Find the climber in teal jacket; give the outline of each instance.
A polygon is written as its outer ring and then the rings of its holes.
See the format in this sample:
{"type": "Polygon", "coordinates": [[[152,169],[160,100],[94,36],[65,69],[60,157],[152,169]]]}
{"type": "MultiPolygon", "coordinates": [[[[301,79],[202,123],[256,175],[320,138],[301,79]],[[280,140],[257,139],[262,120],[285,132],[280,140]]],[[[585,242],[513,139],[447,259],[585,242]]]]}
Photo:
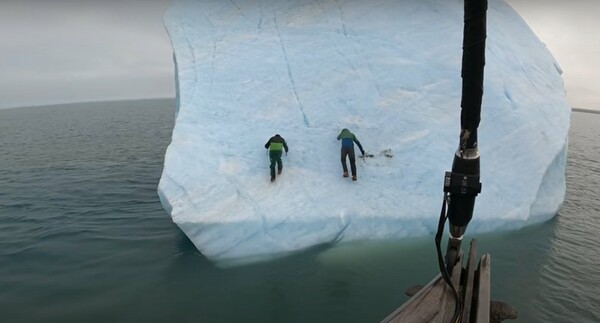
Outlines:
{"type": "Polygon", "coordinates": [[[276,136],[271,137],[267,143],[265,144],[265,148],[269,150],[270,164],[271,182],[275,181],[276,177],[275,172],[275,166],[277,163],[277,174],[281,174],[283,166],[282,163],[282,151],[285,150],[287,156],[288,151],[288,147],[285,139],[278,134],[274,135],[276,136]]]}
{"type": "Polygon", "coordinates": [[[362,146],[354,134],[347,129],[345,127],[337,137],[338,140],[342,139],[341,146],[341,161],[343,168],[343,177],[348,177],[348,171],[346,161],[346,156],[348,156],[350,161],[350,165],[352,174],[352,180],[355,181],[357,180],[356,168],[354,148],[354,143],[356,143],[360,150],[362,155],[365,154],[362,146]]]}

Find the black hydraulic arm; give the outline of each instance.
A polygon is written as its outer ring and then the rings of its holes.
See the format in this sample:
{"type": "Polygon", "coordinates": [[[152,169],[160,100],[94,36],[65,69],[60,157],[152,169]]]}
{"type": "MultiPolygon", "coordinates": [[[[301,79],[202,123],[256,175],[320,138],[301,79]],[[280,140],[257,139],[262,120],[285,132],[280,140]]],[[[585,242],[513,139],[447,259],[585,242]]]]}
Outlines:
{"type": "Polygon", "coordinates": [[[447,213],[450,231],[450,237],[446,256],[446,260],[449,267],[454,265],[460,246],[460,242],[473,215],[475,199],[481,190],[480,175],[480,160],[477,137],[477,131],[480,119],[482,101],[485,58],[486,22],[487,0],[464,0],[464,26],[462,67],[461,130],[459,140],[459,146],[454,156],[451,172],[445,172],[444,191],[447,197],[448,207],[447,213]]]}

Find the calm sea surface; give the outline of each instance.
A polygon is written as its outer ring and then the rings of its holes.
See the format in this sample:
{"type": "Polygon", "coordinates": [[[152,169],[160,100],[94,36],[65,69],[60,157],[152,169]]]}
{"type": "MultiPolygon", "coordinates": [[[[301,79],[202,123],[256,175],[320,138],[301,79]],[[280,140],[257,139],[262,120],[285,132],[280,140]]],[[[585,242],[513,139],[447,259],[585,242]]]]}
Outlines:
{"type": "MultiPolygon", "coordinates": [[[[0,322],[262,322],[378,322],[406,300],[404,289],[415,284],[425,284],[438,272],[432,236],[417,240],[343,245],[327,250],[311,250],[286,258],[265,263],[226,269],[215,267],[199,253],[161,207],[156,191],[173,124],[173,105],[171,100],[139,101],[85,104],[0,110],[0,322]]],[[[567,172],[567,198],[558,216],[547,222],[517,231],[478,235],[480,253],[487,252],[492,255],[492,298],[508,302],[519,310],[520,316],[515,322],[600,322],[600,145],[600,114],[573,112],[567,172]]]]}

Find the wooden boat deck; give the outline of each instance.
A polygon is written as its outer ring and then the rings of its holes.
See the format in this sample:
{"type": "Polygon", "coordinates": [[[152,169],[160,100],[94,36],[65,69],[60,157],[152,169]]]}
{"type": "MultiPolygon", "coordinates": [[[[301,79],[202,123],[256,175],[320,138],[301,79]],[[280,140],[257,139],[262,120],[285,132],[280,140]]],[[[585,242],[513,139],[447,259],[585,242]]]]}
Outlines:
{"type": "MultiPolygon", "coordinates": [[[[461,322],[478,323],[489,323],[490,319],[490,256],[486,254],[482,256],[477,265],[475,265],[476,251],[476,241],[472,240],[466,267],[462,268],[462,254],[451,272],[451,279],[461,298],[463,314],[461,322]]],[[[456,300],[452,290],[440,274],[438,275],[419,291],[409,300],[385,318],[381,323],[421,323],[425,322],[444,323],[450,323],[454,313],[456,300]]]]}

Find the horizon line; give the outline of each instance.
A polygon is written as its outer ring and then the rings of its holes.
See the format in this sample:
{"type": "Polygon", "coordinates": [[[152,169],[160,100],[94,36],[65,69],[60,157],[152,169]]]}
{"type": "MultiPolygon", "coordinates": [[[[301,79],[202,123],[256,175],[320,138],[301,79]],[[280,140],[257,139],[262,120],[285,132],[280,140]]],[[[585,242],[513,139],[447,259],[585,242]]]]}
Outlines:
{"type": "MultiPolygon", "coordinates": [[[[22,108],[48,107],[69,105],[86,104],[113,103],[120,102],[140,101],[161,100],[175,100],[175,96],[171,97],[156,97],[138,98],[118,99],[100,100],[78,101],[69,101],[60,103],[40,104],[0,107],[0,110],[17,109],[22,108]]],[[[600,114],[600,109],[581,108],[571,107],[571,111],[578,112],[600,114]]]]}

